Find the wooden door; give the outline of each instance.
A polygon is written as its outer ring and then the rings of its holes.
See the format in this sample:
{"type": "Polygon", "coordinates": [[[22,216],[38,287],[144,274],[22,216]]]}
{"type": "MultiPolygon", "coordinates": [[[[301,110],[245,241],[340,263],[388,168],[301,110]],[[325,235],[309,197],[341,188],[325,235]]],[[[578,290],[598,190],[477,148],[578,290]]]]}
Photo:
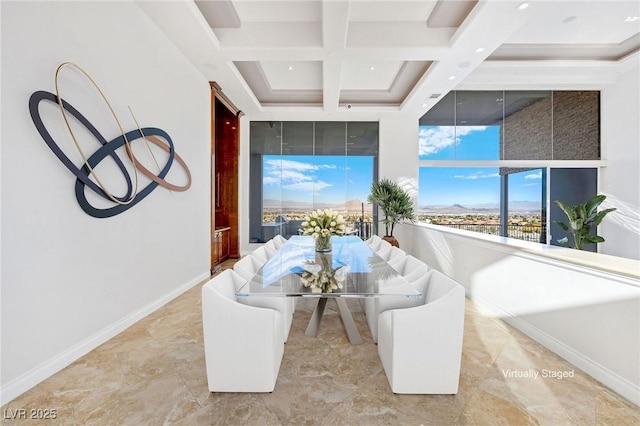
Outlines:
{"type": "Polygon", "coordinates": [[[224,95],[215,82],[211,83],[212,91],[211,103],[212,117],[211,132],[212,136],[211,149],[212,154],[211,159],[211,258],[212,272],[220,261],[228,257],[239,258],[239,242],[238,189],[239,179],[238,175],[239,161],[239,119],[241,112],[236,109],[224,95]],[[224,253],[221,252],[222,248],[220,236],[223,229],[225,236],[224,253]]]}

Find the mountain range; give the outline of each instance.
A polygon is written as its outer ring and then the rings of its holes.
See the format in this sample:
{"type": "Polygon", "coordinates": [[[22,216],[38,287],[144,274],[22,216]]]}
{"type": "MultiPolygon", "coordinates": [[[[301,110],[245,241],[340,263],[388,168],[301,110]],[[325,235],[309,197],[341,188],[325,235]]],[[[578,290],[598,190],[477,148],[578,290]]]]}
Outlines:
{"type": "MultiPolygon", "coordinates": [[[[500,214],[500,205],[497,203],[481,203],[479,204],[473,204],[463,205],[459,204],[447,205],[432,205],[420,206],[418,210],[421,214],[500,214]]],[[[509,212],[530,213],[538,212],[541,210],[541,206],[540,202],[530,201],[509,201],[509,212]]]]}
{"type": "Polygon", "coordinates": [[[321,203],[316,203],[292,200],[283,200],[265,199],[263,202],[263,208],[268,209],[277,209],[281,208],[291,210],[301,210],[324,209],[330,208],[335,210],[353,212],[361,212],[364,206],[365,213],[371,214],[372,210],[372,205],[357,199],[353,199],[341,204],[321,203]]]}
{"type": "MultiPolygon", "coordinates": [[[[321,203],[316,203],[293,200],[285,200],[265,199],[263,202],[263,208],[268,209],[274,209],[301,210],[324,209],[330,208],[341,211],[356,212],[361,212],[363,207],[363,202],[359,199],[353,199],[341,204],[321,203]]],[[[429,205],[419,206],[417,213],[422,214],[499,214],[501,206],[497,203],[480,203],[464,205],[460,204],[446,205],[429,205]]],[[[537,212],[541,211],[540,202],[521,200],[509,201],[509,210],[511,213],[516,212],[525,213],[537,212]]],[[[364,202],[364,207],[365,213],[371,214],[372,210],[372,205],[364,202]]]]}

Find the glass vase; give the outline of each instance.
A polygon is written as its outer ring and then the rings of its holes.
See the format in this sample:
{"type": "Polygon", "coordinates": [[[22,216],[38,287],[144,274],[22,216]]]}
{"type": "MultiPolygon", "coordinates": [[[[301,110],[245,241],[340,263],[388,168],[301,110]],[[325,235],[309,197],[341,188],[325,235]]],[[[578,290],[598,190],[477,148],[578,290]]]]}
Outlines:
{"type": "Polygon", "coordinates": [[[332,249],[331,235],[327,236],[318,236],[315,241],[315,248],[317,252],[330,252],[332,249]]]}

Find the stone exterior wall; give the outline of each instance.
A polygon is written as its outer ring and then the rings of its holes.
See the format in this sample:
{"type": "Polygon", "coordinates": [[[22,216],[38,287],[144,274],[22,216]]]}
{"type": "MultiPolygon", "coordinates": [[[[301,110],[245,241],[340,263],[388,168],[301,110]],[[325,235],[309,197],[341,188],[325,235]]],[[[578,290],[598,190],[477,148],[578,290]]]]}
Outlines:
{"type": "Polygon", "coordinates": [[[553,98],[553,160],[595,160],[600,159],[600,94],[596,91],[555,91],[553,98]]]}
{"type": "Polygon", "coordinates": [[[502,129],[502,160],[548,160],[552,159],[553,138],[552,127],[552,103],[550,97],[546,97],[504,118],[502,129]]]}
{"type": "MultiPolygon", "coordinates": [[[[552,96],[541,99],[505,118],[502,128],[502,160],[600,160],[600,94],[596,91],[554,91],[552,96]]],[[[505,174],[521,171],[525,169],[501,168],[500,173],[505,174]]]]}

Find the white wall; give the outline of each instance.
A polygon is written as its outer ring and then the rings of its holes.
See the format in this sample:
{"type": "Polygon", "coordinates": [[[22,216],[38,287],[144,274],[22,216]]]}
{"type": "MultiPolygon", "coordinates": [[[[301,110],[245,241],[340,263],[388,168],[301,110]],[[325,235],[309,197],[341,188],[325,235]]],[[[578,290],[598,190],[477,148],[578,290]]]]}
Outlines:
{"type": "MultiPolygon", "coordinates": [[[[1,305],[2,335],[2,402],[6,402],[61,368],[209,275],[209,183],[210,93],[208,83],[149,20],[134,2],[2,2],[1,25],[2,47],[1,75],[2,259],[1,305]],[[105,93],[128,132],[136,127],[126,108],[130,104],[141,127],[159,127],[170,134],[177,150],[191,169],[193,184],[187,192],[170,192],[160,187],[131,209],[115,217],[100,220],[89,216],[80,209],[74,194],[75,179],[47,147],[31,121],[28,106],[29,95],[38,90],[54,91],[54,73],[58,64],[71,60],[86,69],[105,93]]],[[[79,108],[109,140],[119,133],[100,97],[72,70],[62,74],[62,96],[79,108]]],[[[59,112],[48,105],[40,109],[63,148],[77,164],[82,164],[63,127],[59,112]]],[[[184,174],[175,163],[167,179],[178,184],[186,181],[184,174]]],[[[82,141],[85,146],[94,150],[98,143],[82,141]]],[[[119,178],[107,178],[110,184],[120,184],[119,178]]],[[[109,176],[107,164],[102,173],[109,176]]]]}
{"type": "Polygon", "coordinates": [[[602,253],[636,259],[640,259],[640,55],[636,55],[629,70],[619,76],[616,84],[601,90],[601,114],[602,156],[610,164],[601,171],[600,191],[608,197],[605,204],[619,209],[607,216],[599,228],[599,234],[607,240],[598,247],[602,253]]]}
{"type": "MultiPolygon", "coordinates": [[[[401,185],[410,195],[413,199],[416,207],[418,198],[419,154],[418,133],[418,119],[398,115],[385,117],[380,123],[380,145],[379,178],[387,178],[401,185]]],[[[385,235],[385,225],[380,222],[378,226],[378,235],[385,235]]]]}
{"type": "Polygon", "coordinates": [[[397,237],[404,250],[451,277],[465,286],[468,297],[489,308],[492,312],[636,404],[640,404],[640,288],[640,261],[607,259],[614,270],[618,265],[623,273],[608,271],[595,267],[576,266],[575,260],[598,265],[598,257],[609,257],[601,254],[581,252],[561,247],[542,248],[538,244],[522,242],[505,243],[506,239],[431,225],[402,224],[398,227],[397,237]],[[627,271],[637,271],[630,276],[627,271]]]}

